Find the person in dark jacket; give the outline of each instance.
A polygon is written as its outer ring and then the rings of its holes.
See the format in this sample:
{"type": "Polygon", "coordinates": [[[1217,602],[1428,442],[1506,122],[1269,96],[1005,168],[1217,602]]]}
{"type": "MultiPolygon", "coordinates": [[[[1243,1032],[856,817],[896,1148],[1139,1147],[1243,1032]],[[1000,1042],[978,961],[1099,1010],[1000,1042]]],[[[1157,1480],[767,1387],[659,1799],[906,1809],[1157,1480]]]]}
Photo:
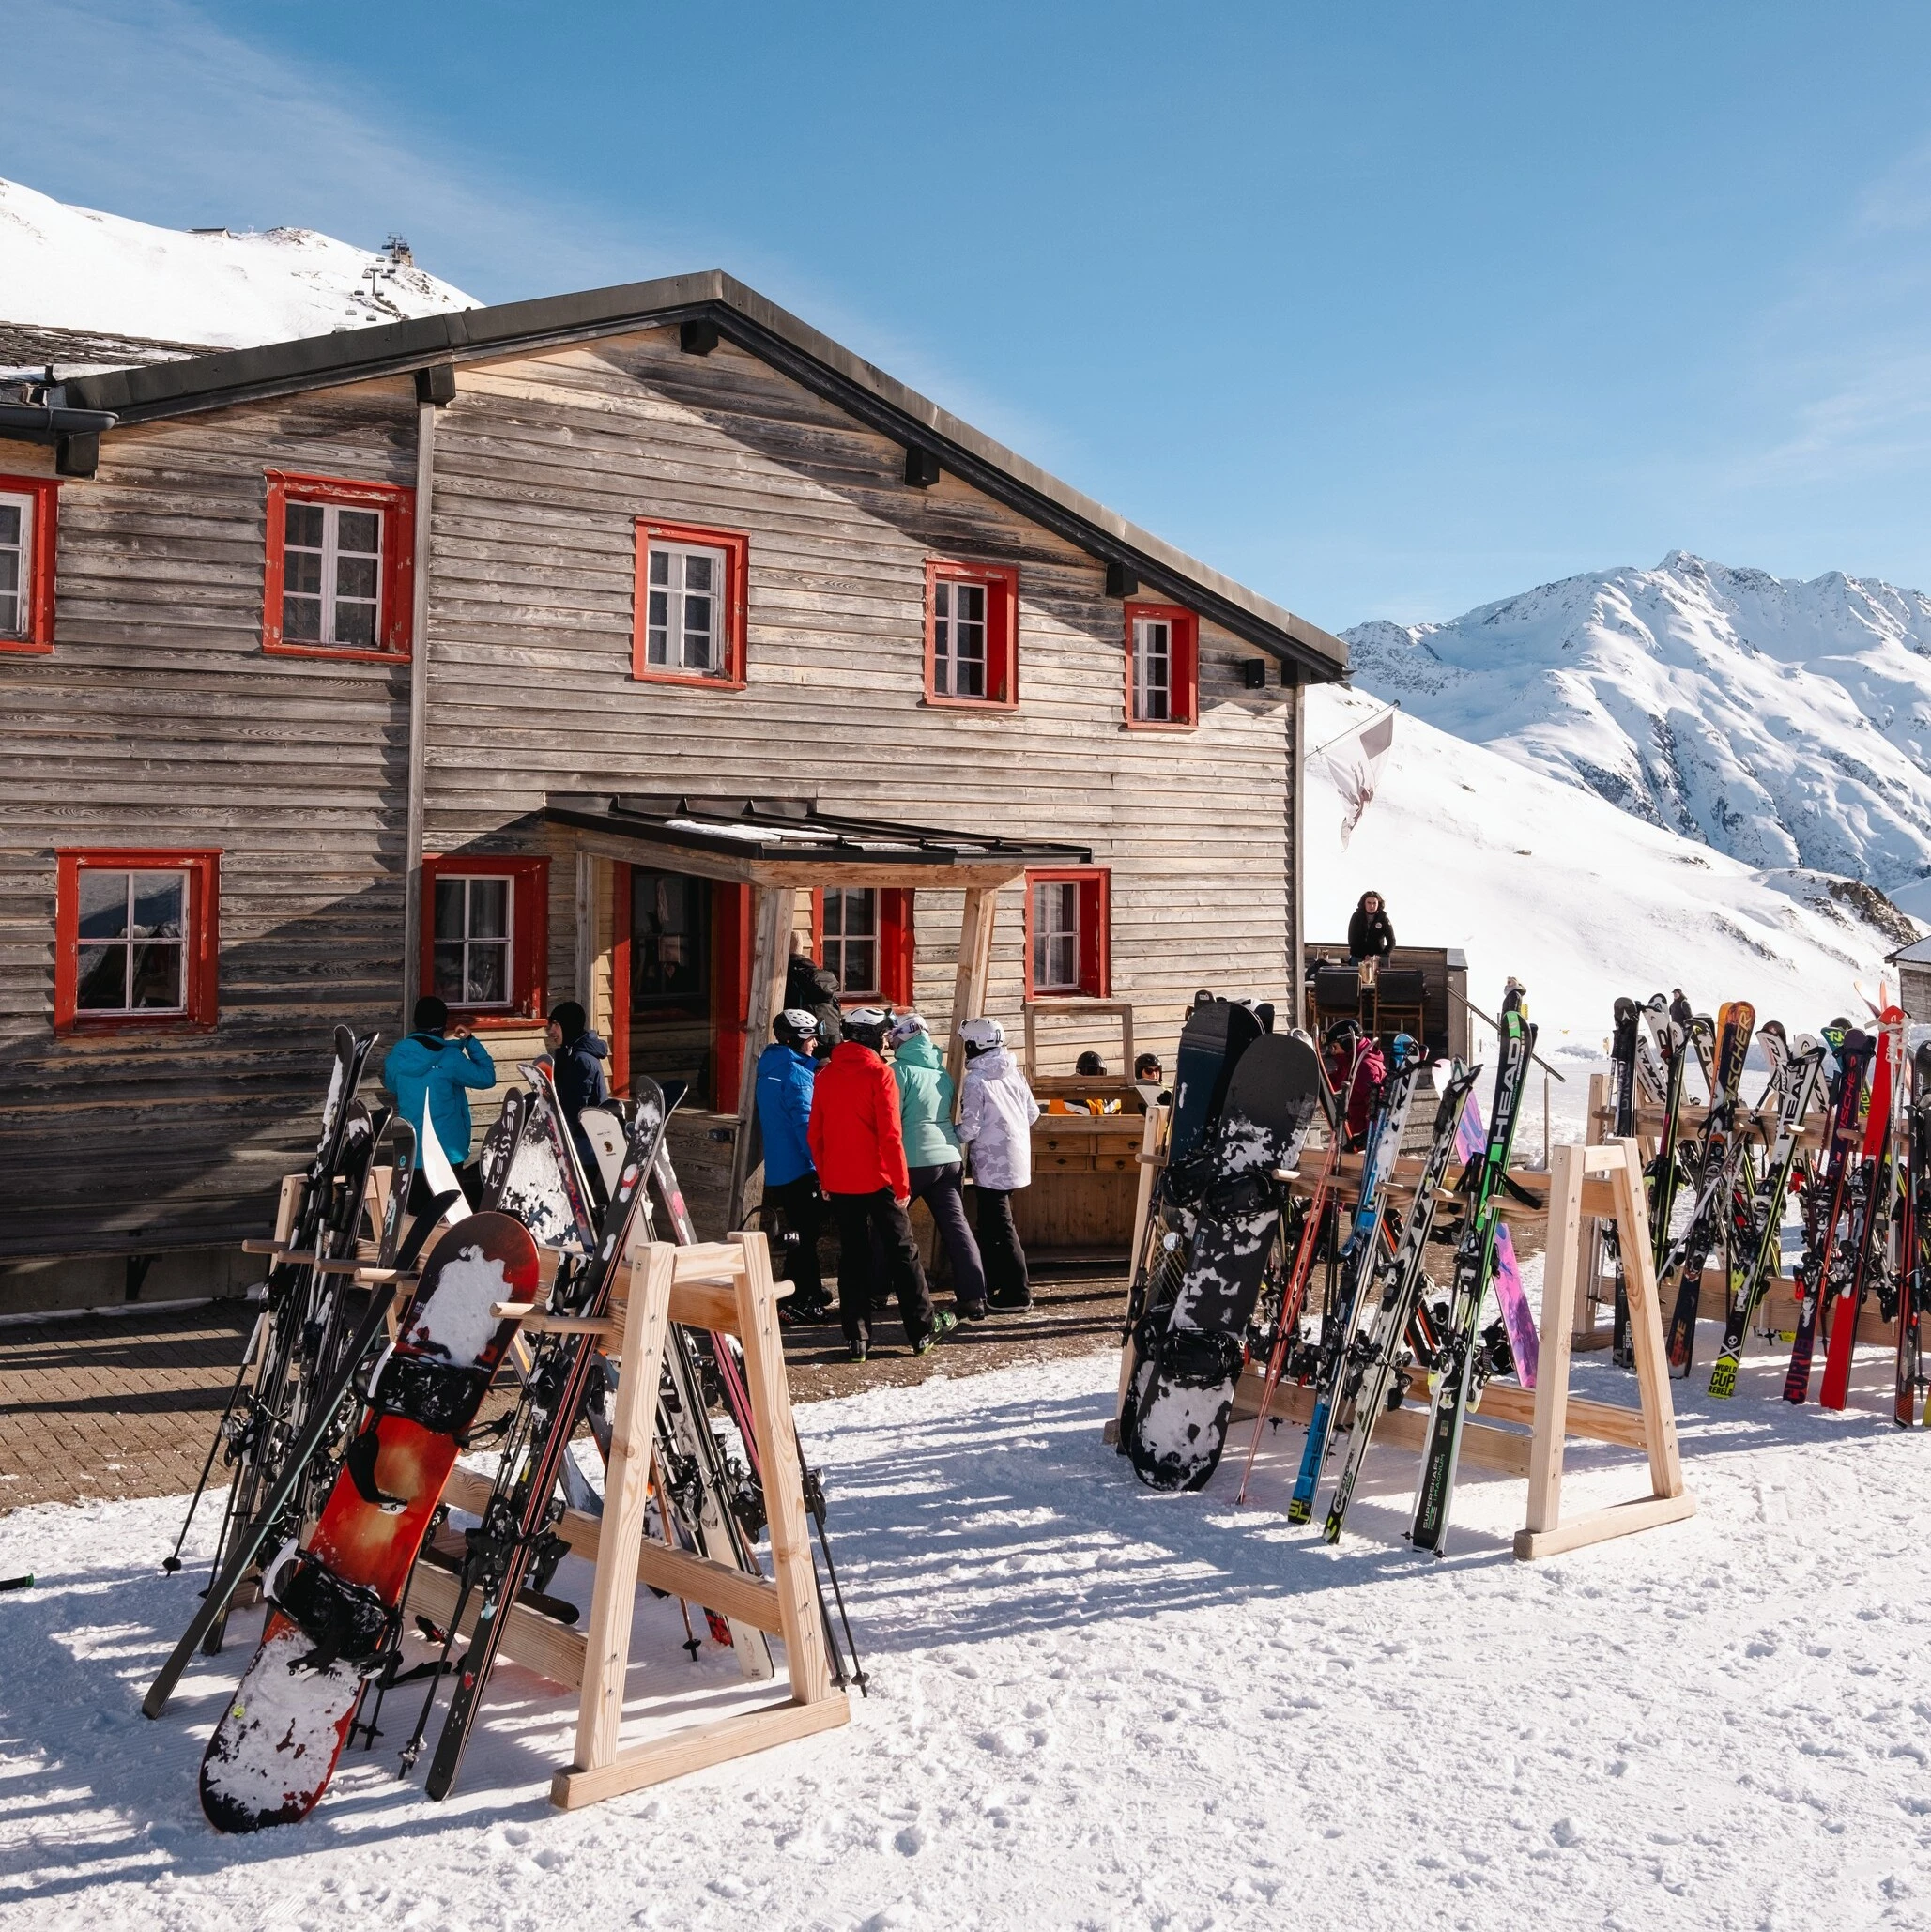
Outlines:
{"type": "Polygon", "coordinates": [[[780,1306],[780,1316],[802,1323],[821,1320],[830,1308],[819,1264],[820,1183],[809,1146],[808,1129],[819,1064],[812,1055],[818,1022],[809,1011],[789,1007],[774,1020],[774,1042],[763,1050],[756,1070],[756,1107],[763,1144],[765,1226],[785,1263],[794,1291],[780,1306]],[[782,1226],[774,1231],[774,1217],[782,1226]]]}
{"type": "Polygon", "coordinates": [[[876,1230],[912,1353],[923,1354],[958,1324],[956,1314],[934,1308],[907,1213],[911,1188],[897,1084],[881,1055],[888,1020],[881,1010],[862,1007],[844,1016],[844,1037],[816,1076],[808,1133],[809,1151],[838,1223],[840,1240],[839,1309],[851,1360],[866,1359],[874,1301],[872,1240],[876,1230]]]}
{"type": "Polygon", "coordinates": [[[563,1115],[593,1192],[603,1197],[601,1169],[588,1135],[580,1123],[585,1107],[605,1105],[610,1095],[604,1066],[610,1056],[606,1043],[588,1030],[584,1008],[574,1001],[559,1004],[549,1013],[546,1033],[553,1076],[563,1115]]]}
{"type": "Polygon", "coordinates": [[[1348,945],[1351,963],[1372,959],[1383,965],[1387,962],[1395,945],[1395,935],[1383,900],[1378,893],[1372,890],[1363,893],[1350,920],[1348,931],[1348,945]]]}
{"type": "Polygon", "coordinates": [[[792,936],[793,952],[788,965],[784,1008],[810,1013],[817,1025],[814,1050],[820,1061],[828,1057],[842,1036],[842,1017],[836,975],[814,962],[804,949],[802,937],[792,936]]]}
{"type": "MultiPolygon", "coordinates": [[[[399,1112],[421,1139],[425,1117],[472,1207],[481,1201],[481,1175],[469,1158],[473,1129],[467,1091],[493,1088],[497,1076],[491,1057],[467,1026],[460,1025],[449,1034],[449,1008],[440,998],[427,994],[416,1002],[413,1032],[391,1049],[384,1062],[384,1081],[395,1098],[399,1112]]],[[[407,1205],[412,1214],[425,1210],[433,1193],[419,1158],[407,1205]]]]}

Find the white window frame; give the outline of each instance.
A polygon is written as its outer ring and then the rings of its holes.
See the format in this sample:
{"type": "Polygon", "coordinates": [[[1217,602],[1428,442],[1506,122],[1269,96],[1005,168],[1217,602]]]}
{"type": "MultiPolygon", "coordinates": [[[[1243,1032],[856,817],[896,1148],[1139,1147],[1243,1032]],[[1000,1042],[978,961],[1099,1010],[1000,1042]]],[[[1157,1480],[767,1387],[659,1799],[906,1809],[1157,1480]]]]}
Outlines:
{"type": "Polygon", "coordinates": [[[180,1017],[189,1011],[189,941],[193,929],[194,908],[192,868],[173,866],[141,866],[84,864],[78,868],[75,890],[76,950],[74,967],[75,1016],[80,1019],[180,1017]],[[134,932],[134,881],[139,876],[173,875],[181,881],[181,931],[174,938],[137,937],[134,932]],[[173,946],[178,954],[179,1002],[172,1006],[132,1005],[132,951],[139,946],[173,946]],[[86,878],[117,873],[124,881],[124,935],[121,939],[89,940],[78,931],[82,912],[78,902],[86,878]],[[122,953],[123,1004],[115,1007],[80,1004],[83,978],[80,957],[92,947],[114,946],[122,953]]]}
{"type": "MultiPolygon", "coordinates": [[[[378,505],[360,502],[341,503],[291,494],[284,499],[282,643],[299,649],[382,650],[384,617],[383,604],[385,548],[388,537],[384,512],[378,505]],[[295,509],[322,511],[324,520],[321,550],[320,636],[314,638],[290,636],[286,605],[291,595],[310,602],[310,592],[289,590],[287,560],[291,555],[313,556],[318,554],[313,545],[292,544],[287,537],[287,513],[295,509]],[[376,522],[374,598],[341,597],[338,590],[340,555],[339,522],[342,513],[375,516],[376,522]],[[370,640],[343,640],[336,635],[338,606],[342,601],[362,607],[374,606],[374,620],[370,640]]],[[[360,558],[372,553],[354,551],[347,554],[360,558]]]]}
{"type": "Polygon", "coordinates": [[[1135,722],[1173,723],[1174,623],[1165,617],[1135,617],[1133,623],[1133,691],[1135,722]],[[1157,697],[1159,708],[1153,706],[1157,697]]]}
{"type": "Polygon", "coordinates": [[[33,560],[35,499],[30,496],[0,491],[0,506],[17,507],[21,514],[21,527],[18,547],[14,619],[10,625],[0,623],[0,637],[12,641],[25,640],[32,635],[33,560]]]}
{"type": "Polygon", "coordinates": [[[990,600],[993,587],[983,579],[940,576],[934,582],[933,645],[933,689],[936,696],[978,700],[987,698],[989,667],[990,600]],[[960,615],[958,592],[976,591],[979,608],[976,618],[960,615]],[[958,688],[961,669],[976,667],[979,687],[976,691],[958,688]],[[977,655],[960,651],[962,634],[977,633],[977,655]]]}
{"type": "Polygon", "coordinates": [[[730,667],[729,606],[731,553],[721,547],[652,537],[648,540],[645,575],[645,662],[648,669],[676,676],[728,677],[730,667]],[[683,583],[685,560],[695,557],[710,560],[715,575],[712,590],[696,594],[709,595],[713,616],[708,635],[709,663],[695,667],[684,661],[689,639],[684,620],[685,598],[691,594],[683,583]],[[677,583],[655,584],[654,565],[658,556],[676,560],[677,583]],[[665,600],[665,623],[657,623],[655,603],[660,594],[665,600]],[[671,640],[676,639],[678,662],[669,662],[671,640]],[[664,655],[658,654],[660,637],[664,655]]]}
{"type": "Polygon", "coordinates": [[[1078,992],[1081,989],[1080,973],[1081,943],[1081,885],[1078,880],[1037,881],[1033,886],[1032,928],[1034,991],[1048,993],[1078,992]],[[1056,976],[1052,970],[1055,951],[1063,949],[1068,961],[1065,976],[1056,976]],[[1069,920],[1061,916],[1070,907],[1069,920]]]}
{"type": "Polygon", "coordinates": [[[821,922],[822,968],[833,974],[838,983],[840,1000],[881,997],[881,896],[876,888],[825,887],[823,894],[821,922]],[[848,947],[860,944],[871,947],[872,970],[868,985],[847,988],[845,970],[848,947]],[[870,903],[870,932],[851,933],[846,932],[845,896],[849,893],[865,897],[870,903]],[[837,924],[834,930],[834,908],[837,924]]]}
{"type": "Polygon", "coordinates": [[[513,874],[441,872],[435,877],[432,892],[447,883],[463,882],[463,931],[460,941],[443,938],[436,931],[433,898],[431,920],[431,985],[435,984],[435,954],[441,946],[460,943],[463,949],[460,983],[466,997],[446,1002],[454,1010],[481,1012],[513,1011],[519,994],[514,981],[516,922],[516,877],[513,874]],[[500,936],[476,937],[469,932],[471,885],[476,882],[502,883],[505,888],[504,933],[500,936]],[[470,981],[470,950],[472,946],[501,947],[503,954],[503,999],[497,1001],[473,1001],[466,996],[470,981]]]}

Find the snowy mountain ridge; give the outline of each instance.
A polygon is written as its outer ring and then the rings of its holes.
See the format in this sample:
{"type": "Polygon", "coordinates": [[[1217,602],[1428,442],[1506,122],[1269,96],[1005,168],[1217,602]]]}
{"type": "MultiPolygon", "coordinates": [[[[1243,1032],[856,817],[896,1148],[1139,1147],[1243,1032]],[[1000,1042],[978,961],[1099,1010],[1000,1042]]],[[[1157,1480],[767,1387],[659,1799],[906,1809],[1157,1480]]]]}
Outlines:
{"type": "Polygon", "coordinates": [[[1653,569],[1620,568],[1578,575],[1481,606],[1448,622],[1402,626],[1380,620],[1346,630],[1356,684],[1402,703],[1406,712],[1765,872],[1794,868],[1874,884],[1914,913],[1931,915],[1931,596],[1835,571],[1805,583],[1673,552],[1653,569]]]}
{"type": "Polygon", "coordinates": [[[415,266],[405,243],[375,253],[304,228],[281,227],[259,233],[176,230],[64,204],[16,182],[0,179],[0,322],[128,336],[213,348],[251,346],[479,306],[473,298],[415,266]]]}

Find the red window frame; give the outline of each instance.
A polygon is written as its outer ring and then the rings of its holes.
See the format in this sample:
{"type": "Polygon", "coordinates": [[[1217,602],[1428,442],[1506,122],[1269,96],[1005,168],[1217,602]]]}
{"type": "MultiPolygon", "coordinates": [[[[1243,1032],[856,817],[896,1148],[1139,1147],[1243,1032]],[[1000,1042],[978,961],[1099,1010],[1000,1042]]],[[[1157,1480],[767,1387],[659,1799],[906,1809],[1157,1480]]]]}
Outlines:
{"type": "Polygon", "coordinates": [[[636,522],[632,675],[636,681],[723,691],[742,691],[746,684],[747,626],[748,535],[741,532],[677,524],[640,516],[636,522]],[[667,543],[720,549],[726,553],[726,667],[721,676],[651,667],[648,663],[648,554],[652,538],[667,543]]]}
{"type": "Polygon", "coordinates": [[[1198,725],[1198,616],[1182,606],[1147,603],[1129,603],[1125,606],[1125,726],[1129,730],[1157,731],[1192,730],[1198,725]],[[1171,658],[1170,708],[1175,714],[1166,720],[1140,719],[1136,715],[1134,626],[1137,620],[1163,620],[1171,624],[1171,658]]]}
{"type": "MultiPolygon", "coordinates": [[[[877,928],[879,988],[876,994],[840,994],[840,1004],[848,1008],[878,1002],[894,1006],[912,1006],[915,942],[912,889],[869,888],[877,892],[879,900],[877,928]]],[[[811,948],[814,960],[824,958],[824,892],[820,887],[811,893],[811,948]]]]}
{"type": "Polygon", "coordinates": [[[407,662],[411,652],[415,491],[407,486],[268,470],[266,476],[266,537],[263,644],[265,653],[314,658],[387,663],[407,662]],[[378,649],[285,640],[283,635],[283,608],[285,575],[286,510],[289,501],[379,510],[383,515],[380,575],[382,607],[378,649]]]}
{"type": "Polygon", "coordinates": [[[57,850],[54,1025],[56,1035],[212,1031],[217,1022],[219,971],[219,849],[145,849],[85,848],[57,850]],[[125,871],[172,869],[188,871],[191,880],[184,949],[185,1012],[146,1016],[137,1013],[93,1014],[77,1011],[80,872],[89,867],[125,871]]]}
{"type": "Polygon", "coordinates": [[[511,925],[511,1004],[506,1008],[468,1009],[451,1003],[451,1018],[480,1031],[527,1030],[531,1020],[541,1020],[545,1013],[550,859],[543,857],[464,853],[427,856],[422,860],[420,991],[426,996],[434,991],[435,882],[439,878],[487,876],[511,877],[514,882],[511,925]]]}
{"type": "Polygon", "coordinates": [[[0,493],[28,497],[32,502],[30,538],[25,584],[27,621],[23,636],[0,637],[0,652],[42,654],[53,652],[58,483],[53,479],[0,475],[0,493]]]}
{"type": "Polygon", "coordinates": [[[1104,868],[1035,868],[1025,873],[1024,932],[1024,996],[1027,1001],[1111,997],[1111,931],[1110,872],[1104,868]],[[1070,882],[1079,885],[1079,985],[1068,988],[1040,988],[1035,985],[1034,939],[1035,888],[1041,884],[1070,882]]]}
{"type": "Polygon", "coordinates": [[[975,711],[1012,711],[1019,705],[1018,630],[1019,626],[1019,573],[1010,567],[928,558],[926,566],[924,626],[924,699],[927,705],[975,711]],[[982,698],[958,697],[936,690],[935,632],[937,587],[942,581],[982,585],[987,590],[987,694],[982,698]]]}

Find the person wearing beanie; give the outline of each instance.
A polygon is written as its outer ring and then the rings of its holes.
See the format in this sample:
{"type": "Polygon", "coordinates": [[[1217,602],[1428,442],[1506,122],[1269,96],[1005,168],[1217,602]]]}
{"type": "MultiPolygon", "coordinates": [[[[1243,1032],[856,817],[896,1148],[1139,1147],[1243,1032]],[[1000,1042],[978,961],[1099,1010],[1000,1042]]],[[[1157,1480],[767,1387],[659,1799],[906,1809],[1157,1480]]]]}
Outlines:
{"type": "Polygon", "coordinates": [[[819,1062],[812,1056],[819,1024],[811,1011],[789,1007],[773,1021],[774,1041],[761,1051],[756,1072],[756,1106],[764,1156],[764,1225],[792,1283],[793,1293],[780,1304],[780,1316],[797,1322],[818,1322],[831,1310],[819,1264],[820,1185],[807,1137],[819,1062]],[[782,1225],[774,1230],[774,1215],[782,1225]]]}
{"type": "Polygon", "coordinates": [[[912,1190],[896,1082],[881,1055],[888,1022],[883,1011],[861,1007],[843,1016],[843,1037],[815,1077],[807,1140],[813,1162],[833,1207],[840,1237],[839,1311],[851,1360],[865,1361],[870,1345],[875,1235],[913,1354],[923,1355],[958,1323],[951,1311],[935,1311],[906,1210],[912,1190]]]}
{"type": "MultiPolygon", "coordinates": [[[[473,1130],[467,1090],[492,1088],[497,1082],[492,1058],[466,1024],[449,1030],[449,1008],[441,998],[426,994],[415,1004],[412,1032],[389,1050],[384,1062],[384,1082],[396,1099],[397,1110],[421,1138],[425,1117],[472,1207],[481,1201],[481,1175],[469,1158],[473,1130]]],[[[432,1196],[420,1158],[410,1186],[409,1212],[423,1212],[432,1196]]]]}
{"type": "Polygon", "coordinates": [[[586,1013],[580,1004],[569,1000],[550,1009],[546,1029],[548,1054],[563,1118],[578,1152],[586,1178],[600,1205],[605,1197],[601,1168],[588,1134],[580,1123],[585,1107],[604,1105],[609,1098],[609,1086],[604,1068],[610,1054],[606,1044],[588,1029],[586,1013]]]}
{"type": "Polygon", "coordinates": [[[914,1011],[896,1015],[889,1028],[893,1075],[897,1090],[912,1200],[924,1202],[938,1229],[950,1264],[957,1311],[965,1321],[982,1321],[987,1314],[985,1277],[979,1250],[965,1212],[962,1190],[963,1153],[953,1125],[955,1088],[924,1019],[914,1011]]]}
{"type": "Polygon", "coordinates": [[[990,1310],[1022,1311],[1032,1306],[1026,1258],[1011,1216],[1010,1193],[1031,1183],[1031,1128],[1041,1112],[1024,1078],[1005,1049],[1004,1031],[997,1020],[980,1018],[966,1020],[958,1031],[967,1053],[958,1133],[968,1148],[977,1193],[977,1234],[988,1286],[987,1301],[990,1310]]]}

